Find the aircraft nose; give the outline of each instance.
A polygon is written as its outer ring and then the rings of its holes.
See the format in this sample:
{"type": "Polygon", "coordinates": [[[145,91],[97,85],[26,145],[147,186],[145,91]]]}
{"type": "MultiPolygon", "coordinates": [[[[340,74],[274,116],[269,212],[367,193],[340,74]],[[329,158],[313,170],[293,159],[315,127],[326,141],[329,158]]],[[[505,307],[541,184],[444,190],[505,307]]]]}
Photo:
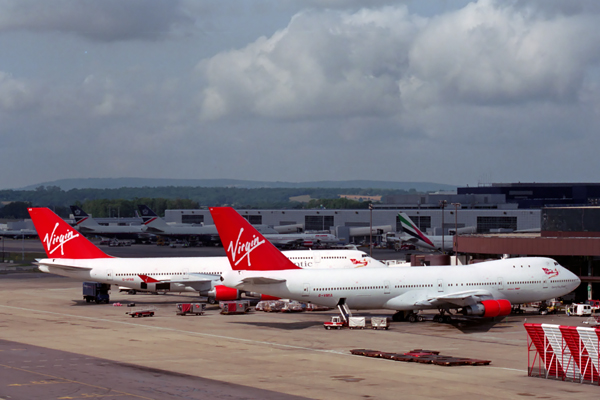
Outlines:
{"type": "Polygon", "coordinates": [[[566,268],[562,266],[561,266],[567,278],[568,279],[573,281],[573,287],[575,288],[579,286],[581,282],[580,278],[575,274],[566,268]]]}

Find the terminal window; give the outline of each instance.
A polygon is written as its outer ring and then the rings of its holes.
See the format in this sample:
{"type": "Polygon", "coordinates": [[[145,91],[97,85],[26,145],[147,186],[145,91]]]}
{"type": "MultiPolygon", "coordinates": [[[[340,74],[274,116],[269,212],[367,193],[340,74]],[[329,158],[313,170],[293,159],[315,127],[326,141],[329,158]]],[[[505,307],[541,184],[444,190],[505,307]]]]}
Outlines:
{"type": "Polygon", "coordinates": [[[204,223],[204,215],[200,215],[194,214],[189,215],[183,214],[182,217],[182,223],[195,224],[200,224],[204,223]]]}
{"type": "Polygon", "coordinates": [[[334,216],[314,216],[306,215],[305,218],[305,230],[310,231],[323,231],[330,230],[331,227],[334,226],[334,216]]]}
{"type": "Polygon", "coordinates": [[[262,215],[243,215],[244,218],[248,220],[248,222],[252,225],[261,225],[262,223],[262,215]]]}
{"type": "Polygon", "coordinates": [[[506,229],[517,230],[517,217],[477,217],[477,233],[489,233],[491,229],[506,229]]]}

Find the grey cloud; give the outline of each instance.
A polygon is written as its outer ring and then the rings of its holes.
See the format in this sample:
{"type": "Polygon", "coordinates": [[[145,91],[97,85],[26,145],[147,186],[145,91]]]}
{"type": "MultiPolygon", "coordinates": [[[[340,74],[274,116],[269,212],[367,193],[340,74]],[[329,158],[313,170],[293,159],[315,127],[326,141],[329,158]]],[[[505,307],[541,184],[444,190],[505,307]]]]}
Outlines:
{"type": "Polygon", "coordinates": [[[400,82],[403,99],[416,99],[420,105],[436,102],[469,102],[479,104],[516,104],[529,101],[576,101],[587,75],[595,70],[600,52],[600,35],[595,27],[600,23],[600,18],[586,15],[560,16],[548,19],[535,15],[529,15],[518,8],[500,6],[490,1],[481,1],[469,5],[463,9],[435,18],[423,29],[413,44],[410,55],[411,65],[410,74],[400,82]]]}
{"type": "Polygon", "coordinates": [[[221,53],[200,63],[197,69],[207,84],[201,96],[201,116],[206,119],[248,115],[272,118],[322,118],[377,115],[384,116],[401,115],[403,111],[418,112],[421,108],[439,104],[461,103],[511,105],[533,101],[578,102],[584,84],[595,70],[600,52],[600,32],[595,28],[600,22],[600,18],[584,14],[560,15],[552,18],[526,12],[520,7],[514,7],[488,0],[484,0],[427,20],[409,14],[404,6],[361,10],[352,13],[339,11],[306,12],[295,15],[288,26],[270,37],[263,37],[241,49],[221,53]]]}
{"type": "Polygon", "coordinates": [[[126,40],[155,40],[166,37],[178,24],[185,25],[193,22],[180,8],[180,0],[155,0],[151,1],[141,0],[105,0],[101,1],[87,0],[58,0],[50,1],[22,0],[0,0],[0,31],[22,30],[37,31],[54,31],[75,34],[94,41],[107,42],[126,40]]]}
{"type": "Polygon", "coordinates": [[[199,64],[198,71],[208,84],[203,93],[202,116],[207,119],[221,118],[226,115],[251,114],[273,118],[331,117],[365,115],[386,115],[394,112],[399,106],[398,78],[408,66],[407,55],[411,40],[415,33],[415,27],[404,7],[373,10],[362,10],[356,13],[324,12],[308,12],[297,14],[286,28],[268,38],[262,37],[244,48],[219,54],[199,64]]]}
{"type": "Polygon", "coordinates": [[[24,111],[32,107],[37,104],[36,88],[31,83],[13,78],[10,74],[0,71],[0,112],[4,111],[5,112],[24,111]]]}

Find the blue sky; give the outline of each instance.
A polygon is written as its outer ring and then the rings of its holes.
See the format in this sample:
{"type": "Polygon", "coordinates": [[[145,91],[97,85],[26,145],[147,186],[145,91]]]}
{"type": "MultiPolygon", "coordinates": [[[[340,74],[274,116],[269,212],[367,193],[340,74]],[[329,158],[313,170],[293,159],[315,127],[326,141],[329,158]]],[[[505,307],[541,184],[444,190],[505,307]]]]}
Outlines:
{"type": "Polygon", "coordinates": [[[313,0],[309,1],[81,0],[0,0],[0,188],[13,188],[63,178],[110,177],[215,178],[294,181],[367,179],[436,182],[460,185],[494,182],[598,181],[599,115],[600,5],[595,1],[371,1],[313,0]]]}

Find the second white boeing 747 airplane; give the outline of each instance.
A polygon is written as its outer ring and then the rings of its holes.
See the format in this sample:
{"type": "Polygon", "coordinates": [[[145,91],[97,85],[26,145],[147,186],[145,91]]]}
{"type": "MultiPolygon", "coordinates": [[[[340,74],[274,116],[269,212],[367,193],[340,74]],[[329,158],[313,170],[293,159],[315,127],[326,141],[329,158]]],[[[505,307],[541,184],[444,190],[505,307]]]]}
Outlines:
{"type": "Polygon", "coordinates": [[[337,306],[343,314],[349,313],[349,309],[384,309],[399,310],[398,317],[405,316],[412,322],[419,317],[412,310],[431,309],[441,310],[435,319],[441,321],[449,318],[445,313],[453,309],[467,316],[488,317],[505,316],[511,312],[511,305],[545,300],[565,295],[575,289],[580,283],[579,278],[550,258],[532,257],[496,260],[471,265],[399,268],[381,268],[338,270],[300,269],[284,256],[232,208],[210,208],[233,270],[223,274],[223,284],[228,287],[332,307],[337,306]]]}

